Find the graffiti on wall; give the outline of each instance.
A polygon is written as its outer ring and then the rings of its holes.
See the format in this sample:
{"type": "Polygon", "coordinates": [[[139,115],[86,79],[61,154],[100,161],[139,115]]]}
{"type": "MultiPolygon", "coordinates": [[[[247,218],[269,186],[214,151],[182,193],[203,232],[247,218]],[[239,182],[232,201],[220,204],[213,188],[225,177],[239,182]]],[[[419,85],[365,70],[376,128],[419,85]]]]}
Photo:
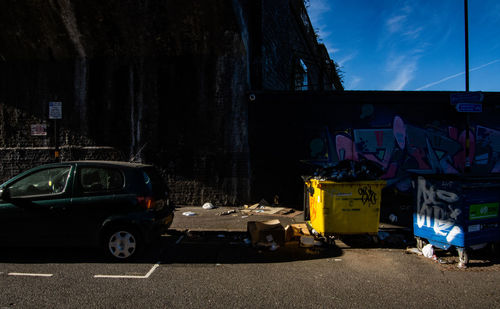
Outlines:
{"type": "MultiPolygon", "coordinates": [[[[319,163],[327,166],[343,160],[369,160],[378,164],[386,173],[381,177],[388,181],[388,185],[397,185],[399,190],[408,191],[410,184],[408,174],[458,174],[463,173],[467,162],[471,162],[472,171],[480,174],[500,173],[500,131],[478,125],[469,131],[469,159],[466,158],[466,133],[454,127],[440,128],[421,128],[407,123],[399,116],[394,116],[392,128],[355,129],[350,132],[343,132],[332,135],[328,129],[322,139],[326,144],[323,148],[326,159],[319,163]]],[[[317,157],[320,142],[316,139],[311,142],[311,155],[317,157]]]]}

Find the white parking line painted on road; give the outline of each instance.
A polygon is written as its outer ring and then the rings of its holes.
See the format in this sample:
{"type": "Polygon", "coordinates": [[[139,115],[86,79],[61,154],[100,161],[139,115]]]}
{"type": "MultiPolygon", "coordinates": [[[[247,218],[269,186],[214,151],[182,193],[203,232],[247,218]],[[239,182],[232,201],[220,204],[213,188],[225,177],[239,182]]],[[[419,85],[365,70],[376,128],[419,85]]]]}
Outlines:
{"type": "Polygon", "coordinates": [[[38,277],[51,277],[54,275],[52,274],[48,274],[30,273],[17,273],[13,272],[15,273],[9,273],[6,275],[11,276],[21,276],[38,277]]]}
{"type": "Polygon", "coordinates": [[[146,275],[142,276],[132,275],[94,275],[94,278],[104,278],[127,279],[145,279],[149,278],[154,271],[160,266],[160,262],[157,262],[149,271],[146,275]]]}

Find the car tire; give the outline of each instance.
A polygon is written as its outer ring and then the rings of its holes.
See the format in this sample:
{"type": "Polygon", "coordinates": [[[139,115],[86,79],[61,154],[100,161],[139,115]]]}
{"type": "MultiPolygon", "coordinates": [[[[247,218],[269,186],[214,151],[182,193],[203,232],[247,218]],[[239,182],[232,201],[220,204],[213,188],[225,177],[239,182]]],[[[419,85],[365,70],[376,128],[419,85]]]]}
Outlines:
{"type": "Polygon", "coordinates": [[[139,232],[135,228],[127,226],[116,226],[106,230],[104,234],[102,245],[106,256],[116,261],[128,261],[138,256],[142,250],[143,244],[143,238],[139,232]]]}

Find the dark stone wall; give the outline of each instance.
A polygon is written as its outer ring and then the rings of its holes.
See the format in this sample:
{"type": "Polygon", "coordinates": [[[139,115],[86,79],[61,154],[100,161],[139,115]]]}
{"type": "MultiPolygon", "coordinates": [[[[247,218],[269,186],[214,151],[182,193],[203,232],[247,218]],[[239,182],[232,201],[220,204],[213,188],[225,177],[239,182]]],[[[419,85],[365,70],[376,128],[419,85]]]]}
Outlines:
{"type": "Polygon", "coordinates": [[[329,66],[332,65],[323,45],[318,44],[315,33],[302,0],[276,0],[272,1],[262,1],[262,74],[263,82],[262,89],[269,90],[294,91],[294,72],[300,64],[298,60],[302,59],[308,70],[308,76],[309,90],[335,90],[332,77],[328,73],[329,66]]]}
{"type": "Polygon", "coordinates": [[[20,171],[41,163],[54,160],[54,134],[56,125],[62,160],[87,159],[113,159],[142,161],[157,165],[172,187],[175,202],[179,204],[198,204],[204,202],[205,197],[215,203],[233,204],[248,199],[249,183],[246,95],[248,88],[247,56],[231,1],[85,1],[52,0],[48,1],[1,1],[0,6],[0,151],[3,161],[0,177],[4,180],[20,171]],[[48,101],[60,101],[63,105],[63,119],[56,122],[48,119],[48,101]],[[47,136],[31,136],[31,124],[44,124],[47,136]]]}
{"type": "Polygon", "coordinates": [[[20,171],[41,163],[57,160],[102,159],[142,161],[156,165],[170,184],[174,202],[178,204],[199,204],[209,201],[216,204],[237,204],[261,197],[250,197],[250,150],[248,142],[248,96],[251,91],[266,89],[281,90],[293,88],[293,74],[299,58],[308,64],[310,82],[317,90],[331,89],[330,76],[320,64],[329,59],[326,50],[318,44],[301,0],[254,1],[250,0],[212,0],[202,1],[168,0],[32,0],[24,1],[6,0],[0,2],[0,151],[1,158],[0,180],[5,180],[20,171]],[[62,102],[63,119],[55,121],[48,119],[50,101],[62,102]],[[44,125],[46,135],[32,136],[31,125],[44,125]],[[56,159],[54,155],[56,145],[60,151],[60,157],[56,159]]]}

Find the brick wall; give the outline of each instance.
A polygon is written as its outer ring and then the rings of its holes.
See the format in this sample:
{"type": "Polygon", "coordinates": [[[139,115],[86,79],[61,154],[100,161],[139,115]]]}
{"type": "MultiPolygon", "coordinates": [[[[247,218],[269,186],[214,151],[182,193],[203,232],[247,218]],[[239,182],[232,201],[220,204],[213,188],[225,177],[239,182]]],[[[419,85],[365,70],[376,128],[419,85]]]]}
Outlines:
{"type": "Polygon", "coordinates": [[[311,65],[311,82],[316,83],[314,60],[318,53],[308,47],[316,40],[304,35],[303,30],[297,23],[297,7],[303,8],[302,0],[284,1],[214,0],[208,1],[60,0],[43,3],[39,1],[23,2],[9,0],[0,2],[0,153],[3,164],[0,170],[0,179],[5,179],[20,171],[43,162],[52,161],[56,134],[62,160],[89,159],[110,159],[135,160],[153,164],[162,170],[172,189],[177,204],[198,204],[207,199],[216,204],[236,204],[250,201],[250,149],[248,143],[248,94],[251,90],[270,89],[278,90],[289,89],[292,82],[293,63],[299,56],[311,65]],[[48,118],[48,104],[51,100],[62,102],[62,119],[56,123],[48,118]],[[31,136],[31,124],[46,125],[47,136],[31,136]],[[262,83],[253,81],[260,78],[260,70],[264,70],[262,83]]]}
{"type": "Polygon", "coordinates": [[[44,4],[36,2],[24,3],[9,1],[0,3],[0,141],[0,179],[5,179],[35,165],[54,160],[54,122],[48,119],[48,101],[62,101],[63,119],[57,122],[57,134],[62,160],[89,159],[106,159],[135,160],[153,164],[163,171],[174,192],[174,202],[181,204],[198,204],[206,197],[216,204],[227,204],[248,198],[248,183],[249,175],[248,158],[246,96],[248,88],[247,56],[230,0],[169,2],[161,1],[73,1],[61,0],[44,4]],[[31,124],[46,125],[47,136],[31,136],[31,124]]]}

